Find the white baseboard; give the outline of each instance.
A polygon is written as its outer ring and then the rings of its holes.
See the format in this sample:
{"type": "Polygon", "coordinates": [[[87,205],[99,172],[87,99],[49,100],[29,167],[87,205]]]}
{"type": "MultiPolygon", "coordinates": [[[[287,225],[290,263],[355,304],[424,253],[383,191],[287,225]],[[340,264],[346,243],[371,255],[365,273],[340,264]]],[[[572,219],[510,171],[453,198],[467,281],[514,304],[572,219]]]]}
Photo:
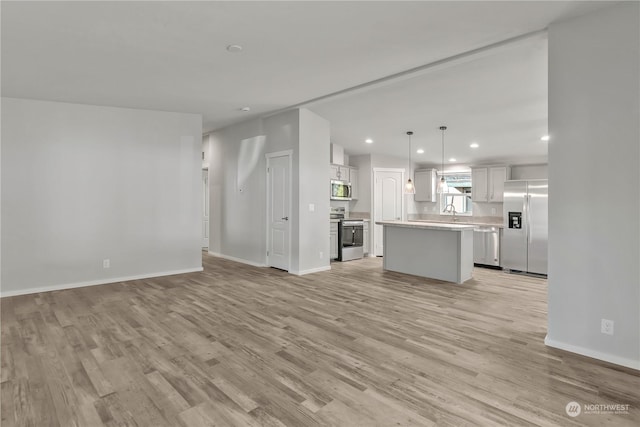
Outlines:
{"type": "Polygon", "coordinates": [[[208,252],[210,255],[221,258],[241,263],[249,265],[256,267],[267,267],[267,265],[262,263],[258,263],[240,258],[238,258],[214,252],[208,252]]]}
{"type": "Polygon", "coordinates": [[[578,346],[549,339],[547,334],[544,341],[545,345],[555,348],[578,354],[622,366],[637,370],[640,370],[640,360],[635,360],[621,357],[578,346]]]}
{"type": "MultiPolygon", "coordinates": [[[[210,255],[221,258],[245,264],[250,265],[256,267],[269,267],[268,265],[230,256],[215,252],[208,252],[210,255]]],[[[331,269],[330,265],[317,268],[299,271],[295,270],[289,270],[288,273],[295,275],[304,275],[324,271],[330,270],[331,269]]]]}
{"type": "Polygon", "coordinates": [[[330,264],[329,266],[325,266],[316,268],[298,271],[292,270],[289,271],[290,274],[298,275],[300,276],[319,272],[331,270],[330,264]]]}
{"type": "Polygon", "coordinates": [[[44,292],[77,288],[114,283],[158,277],[195,272],[199,272],[203,271],[203,267],[190,269],[177,270],[162,272],[150,273],[123,277],[109,278],[65,284],[48,286],[35,288],[31,288],[5,292],[0,290],[0,298],[44,292]]]}

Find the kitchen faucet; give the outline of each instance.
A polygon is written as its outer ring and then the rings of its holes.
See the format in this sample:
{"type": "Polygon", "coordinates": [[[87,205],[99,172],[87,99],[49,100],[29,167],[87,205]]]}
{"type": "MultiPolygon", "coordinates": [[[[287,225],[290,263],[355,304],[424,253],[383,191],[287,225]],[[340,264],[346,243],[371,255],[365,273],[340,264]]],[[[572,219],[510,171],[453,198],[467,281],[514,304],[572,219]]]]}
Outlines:
{"type": "Polygon", "coordinates": [[[453,222],[455,222],[457,221],[456,214],[457,213],[456,210],[455,205],[452,203],[448,204],[447,204],[444,209],[443,212],[449,212],[453,214],[453,222]]]}

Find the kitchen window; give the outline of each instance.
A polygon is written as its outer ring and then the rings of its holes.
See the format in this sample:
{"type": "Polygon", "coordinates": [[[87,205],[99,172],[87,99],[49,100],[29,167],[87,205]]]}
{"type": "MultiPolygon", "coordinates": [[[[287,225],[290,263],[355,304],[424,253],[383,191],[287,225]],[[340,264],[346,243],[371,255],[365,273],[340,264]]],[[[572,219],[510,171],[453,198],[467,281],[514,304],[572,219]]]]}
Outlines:
{"type": "Polygon", "coordinates": [[[455,215],[459,215],[468,216],[472,215],[472,189],[471,172],[446,172],[443,174],[447,185],[447,192],[439,194],[439,209],[440,215],[454,215],[455,208],[455,215]]]}

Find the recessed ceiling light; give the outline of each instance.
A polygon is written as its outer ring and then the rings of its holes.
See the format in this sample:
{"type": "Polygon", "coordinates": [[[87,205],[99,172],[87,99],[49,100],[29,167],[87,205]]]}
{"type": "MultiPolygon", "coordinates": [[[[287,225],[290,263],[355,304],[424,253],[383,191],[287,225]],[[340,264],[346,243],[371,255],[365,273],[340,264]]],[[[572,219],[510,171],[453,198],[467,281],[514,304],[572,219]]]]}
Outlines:
{"type": "Polygon", "coordinates": [[[424,153],[424,149],[418,149],[416,152],[419,154],[423,154],[424,153]]]}
{"type": "Polygon", "coordinates": [[[373,140],[371,139],[367,139],[366,138],[365,143],[372,144],[373,142],[373,140]]]}
{"type": "Polygon", "coordinates": [[[550,136],[549,135],[545,135],[541,137],[541,140],[546,142],[550,140],[550,136]]]}
{"type": "Polygon", "coordinates": [[[471,143],[470,146],[472,148],[478,148],[479,146],[479,144],[475,142],[473,143],[471,143]]]}
{"type": "Polygon", "coordinates": [[[233,44],[235,45],[228,45],[226,48],[227,51],[231,53],[238,53],[242,51],[243,47],[241,45],[237,45],[233,44]]]}
{"type": "Polygon", "coordinates": [[[449,162],[456,162],[456,158],[451,158],[450,157],[449,162]]]}
{"type": "Polygon", "coordinates": [[[246,106],[247,107],[242,107],[240,110],[243,112],[248,112],[252,109],[250,107],[246,106]]]}

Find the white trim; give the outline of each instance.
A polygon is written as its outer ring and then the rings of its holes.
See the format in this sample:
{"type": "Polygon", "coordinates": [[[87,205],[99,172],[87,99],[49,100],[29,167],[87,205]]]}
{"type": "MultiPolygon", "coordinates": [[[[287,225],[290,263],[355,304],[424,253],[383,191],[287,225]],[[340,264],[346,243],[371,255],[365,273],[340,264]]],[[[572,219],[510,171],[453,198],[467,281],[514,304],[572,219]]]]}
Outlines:
{"type": "Polygon", "coordinates": [[[547,334],[544,341],[545,345],[554,348],[578,354],[611,363],[637,370],[640,370],[640,360],[634,360],[586,348],[565,343],[550,339],[547,334]]]}
{"type": "Polygon", "coordinates": [[[289,273],[291,274],[300,276],[319,272],[331,270],[331,266],[322,266],[324,267],[319,267],[305,270],[299,271],[290,270],[289,273]]]}
{"type": "Polygon", "coordinates": [[[244,264],[250,265],[256,267],[266,267],[268,266],[262,263],[258,263],[244,259],[230,256],[219,253],[209,251],[208,253],[213,256],[224,259],[244,264]]]}
{"type": "Polygon", "coordinates": [[[289,150],[284,150],[276,152],[266,153],[265,156],[267,158],[279,157],[288,155],[291,156],[293,155],[293,150],[291,149],[287,149],[289,150]]]}
{"type": "Polygon", "coordinates": [[[202,266],[198,268],[186,269],[137,275],[121,277],[101,279],[74,283],[49,286],[12,291],[5,292],[1,292],[0,298],[44,292],[70,289],[123,282],[166,276],[204,271],[202,266]]]}
{"type": "Polygon", "coordinates": [[[265,174],[266,198],[265,216],[266,222],[266,228],[265,226],[266,238],[265,242],[266,246],[265,253],[267,254],[265,258],[265,266],[270,266],[269,254],[270,242],[269,234],[270,228],[270,216],[269,205],[270,201],[269,180],[268,172],[270,165],[270,159],[274,158],[287,156],[289,160],[289,216],[290,220],[288,221],[289,249],[288,264],[287,271],[291,272],[292,231],[293,205],[293,153],[292,149],[291,149],[268,153],[265,154],[266,161],[265,174]]]}

